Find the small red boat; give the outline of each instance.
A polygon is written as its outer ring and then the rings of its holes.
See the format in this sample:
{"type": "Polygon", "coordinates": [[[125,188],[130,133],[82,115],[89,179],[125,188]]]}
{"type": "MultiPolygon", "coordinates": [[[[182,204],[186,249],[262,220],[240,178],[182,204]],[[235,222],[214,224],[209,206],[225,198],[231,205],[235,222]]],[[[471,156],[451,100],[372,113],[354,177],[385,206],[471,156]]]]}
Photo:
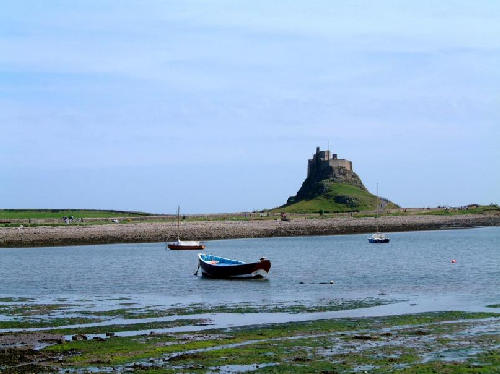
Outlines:
{"type": "Polygon", "coordinates": [[[205,245],[201,243],[198,241],[182,241],[178,239],[176,242],[168,243],[167,245],[169,249],[174,250],[201,250],[205,249],[205,245]]]}

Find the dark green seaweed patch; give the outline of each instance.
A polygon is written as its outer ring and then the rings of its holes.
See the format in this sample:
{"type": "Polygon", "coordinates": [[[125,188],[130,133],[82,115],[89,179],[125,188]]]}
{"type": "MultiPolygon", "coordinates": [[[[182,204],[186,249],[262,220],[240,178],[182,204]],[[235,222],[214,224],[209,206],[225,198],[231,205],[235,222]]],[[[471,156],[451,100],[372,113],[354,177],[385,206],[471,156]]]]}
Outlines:
{"type": "Polygon", "coordinates": [[[250,303],[240,303],[233,305],[211,305],[199,303],[192,304],[184,307],[175,307],[162,309],[150,307],[142,308],[137,307],[129,308],[121,308],[102,311],[80,311],[75,313],[86,315],[117,317],[129,319],[158,318],[177,315],[188,315],[212,313],[302,313],[347,310],[362,308],[366,308],[398,302],[400,300],[387,300],[372,298],[367,298],[362,300],[353,300],[335,299],[327,301],[317,305],[307,305],[298,303],[294,304],[257,305],[250,303]]]}
{"type": "Polygon", "coordinates": [[[63,318],[41,319],[27,319],[4,321],[0,321],[0,329],[21,328],[41,328],[62,326],[78,324],[83,324],[90,323],[101,322],[102,320],[94,318],[74,317],[69,318],[63,318]]]}
{"type": "Polygon", "coordinates": [[[486,307],[491,308],[500,308],[500,304],[489,304],[491,305],[486,305],[486,307]]]}

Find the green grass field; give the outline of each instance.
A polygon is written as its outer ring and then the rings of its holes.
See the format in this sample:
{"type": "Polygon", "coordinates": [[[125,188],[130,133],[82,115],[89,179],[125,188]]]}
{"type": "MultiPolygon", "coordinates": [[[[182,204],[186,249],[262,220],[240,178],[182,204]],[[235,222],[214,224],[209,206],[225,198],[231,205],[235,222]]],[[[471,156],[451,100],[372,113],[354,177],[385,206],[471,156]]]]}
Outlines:
{"type": "MultiPolygon", "coordinates": [[[[326,194],[310,200],[304,200],[288,206],[265,211],[272,215],[265,216],[236,214],[232,215],[213,215],[187,216],[182,220],[191,221],[213,221],[236,220],[240,221],[263,220],[277,219],[272,213],[285,212],[295,214],[313,214],[310,218],[314,218],[318,213],[323,212],[325,218],[335,216],[335,213],[350,212],[355,211],[359,212],[368,211],[364,213],[360,213],[353,215],[358,218],[374,216],[376,207],[376,197],[368,192],[352,185],[333,183],[326,194]],[[348,196],[355,199],[357,206],[353,207],[335,202],[335,196],[348,196]]],[[[84,224],[109,223],[109,218],[120,217],[132,217],[151,216],[151,213],[123,211],[80,209],[0,209],[0,220],[29,219],[59,219],[64,216],[78,218],[103,218],[102,222],[92,221],[84,224]]],[[[474,214],[500,214],[500,207],[495,204],[485,206],[471,207],[467,209],[439,209],[415,211],[413,210],[406,212],[402,209],[398,211],[389,213],[381,211],[380,215],[391,215],[395,216],[420,214],[427,215],[449,215],[474,214]]],[[[390,202],[384,209],[392,209],[399,208],[390,202]]],[[[1,223],[0,226],[9,226],[8,223],[1,223]]],[[[163,217],[157,222],[163,222],[163,217]]],[[[16,222],[10,225],[17,226],[16,222]]],[[[38,226],[34,222],[32,226],[38,226]]]]}
{"type": "Polygon", "coordinates": [[[488,214],[495,213],[500,214],[500,207],[495,204],[491,204],[484,206],[470,207],[466,209],[462,209],[452,208],[448,209],[430,210],[432,211],[421,213],[427,215],[450,215],[473,214],[488,214]]]}
{"type": "Polygon", "coordinates": [[[111,210],[98,210],[76,209],[0,209],[0,219],[31,219],[61,218],[64,216],[72,216],[76,218],[99,218],[122,217],[147,216],[152,214],[140,212],[115,211],[111,210]]]}
{"type": "MultiPolygon", "coordinates": [[[[303,200],[290,205],[275,209],[277,211],[283,211],[291,213],[317,213],[323,211],[324,213],[356,211],[375,210],[377,198],[376,196],[358,187],[349,184],[337,183],[329,183],[327,192],[320,196],[309,200],[303,200]],[[341,203],[343,199],[348,199],[352,204],[341,203]]],[[[390,203],[385,207],[388,209],[397,208],[396,204],[390,203]]]]}

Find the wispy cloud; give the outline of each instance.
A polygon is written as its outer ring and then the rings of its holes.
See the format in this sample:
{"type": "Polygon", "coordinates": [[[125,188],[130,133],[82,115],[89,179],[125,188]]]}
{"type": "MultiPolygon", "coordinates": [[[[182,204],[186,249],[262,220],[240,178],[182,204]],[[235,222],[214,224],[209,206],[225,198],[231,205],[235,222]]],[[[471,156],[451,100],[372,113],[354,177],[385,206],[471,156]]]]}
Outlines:
{"type": "MultiPolygon", "coordinates": [[[[18,167],[15,179],[41,165],[48,170],[107,168],[187,168],[203,163],[235,173],[232,188],[242,188],[245,171],[234,164],[263,165],[257,177],[277,181],[304,159],[317,144],[325,146],[329,140],[355,161],[366,179],[378,178],[372,162],[388,165],[393,190],[387,189],[387,196],[403,190],[415,191],[412,164],[417,164],[424,153],[445,162],[446,167],[454,171],[472,166],[485,173],[487,167],[449,154],[464,149],[485,159],[496,160],[489,166],[500,170],[498,146],[500,112],[500,6],[495,2],[472,3],[464,1],[443,2],[353,1],[268,2],[198,1],[38,1],[4,3],[0,18],[0,129],[4,143],[0,151],[0,168],[18,167]],[[278,158],[283,168],[264,167],[275,165],[278,158]],[[412,182],[401,182],[400,174],[412,182]]],[[[479,193],[487,200],[500,200],[487,186],[499,181],[492,176],[475,192],[443,193],[443,199],[466,202],[479,193]]],[[[412,193],[397,197],[402,204],[413,204],[412,193]]],[[[51,187],[49,179],[38,181],[51,187]]],[[[304,175],[295,175],[297,185],[304,175]]]]}

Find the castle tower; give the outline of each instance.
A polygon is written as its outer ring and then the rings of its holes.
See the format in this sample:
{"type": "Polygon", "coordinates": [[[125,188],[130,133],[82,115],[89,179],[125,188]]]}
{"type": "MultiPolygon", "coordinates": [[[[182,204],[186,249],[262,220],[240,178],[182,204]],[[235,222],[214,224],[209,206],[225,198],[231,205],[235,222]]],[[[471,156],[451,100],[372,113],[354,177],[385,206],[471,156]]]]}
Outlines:
{"type": "Polygon", "coordinates": [[[335,169],[339,169],[342,168],[349,172],[352,172],[352,162],[348,160],[344,159],[338,159],[337,154],[331,154],[330,150],[323,151],[322,152],[318,146],[315,153],[312,158],[308,160],[308,165],[307,178],[322,179],[327,179],[335,177],[335,169]]]}

